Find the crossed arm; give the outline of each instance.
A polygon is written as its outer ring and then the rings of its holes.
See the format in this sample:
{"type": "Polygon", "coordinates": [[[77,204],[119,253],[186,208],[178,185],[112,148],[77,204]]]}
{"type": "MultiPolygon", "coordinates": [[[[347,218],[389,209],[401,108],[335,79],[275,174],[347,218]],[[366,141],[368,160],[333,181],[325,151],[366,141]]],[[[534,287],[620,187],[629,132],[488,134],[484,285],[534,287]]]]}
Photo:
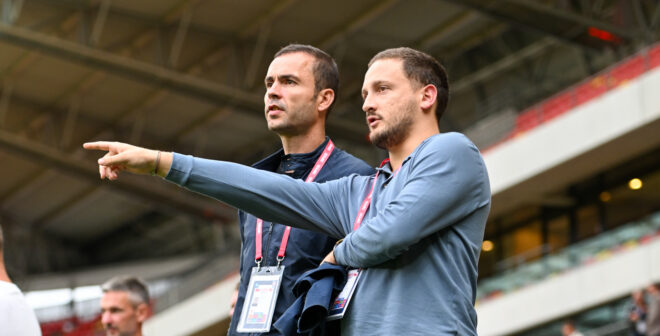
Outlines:
{"type": "MultiPolygon", "coordinates": [[[[405,183],[395,196],[378,209],[378,213],[364,220],[359,229],[348,234],[341,243],[337,245],[329,259],[343,265],[365,268],[372,267],[394,259],[422,240],[455,225],[464,218],[480,208],[488,205],[490,201],[490,191],[486,170],[478,150],[465,139],[457,136],[446,136],[433,142],[423,144],[426,148],[422,151],[418,151],[402,168],[400,175],[405,175],[405,183]]],[[[458,227],[457,230],[466,230],[458,227]]]]}

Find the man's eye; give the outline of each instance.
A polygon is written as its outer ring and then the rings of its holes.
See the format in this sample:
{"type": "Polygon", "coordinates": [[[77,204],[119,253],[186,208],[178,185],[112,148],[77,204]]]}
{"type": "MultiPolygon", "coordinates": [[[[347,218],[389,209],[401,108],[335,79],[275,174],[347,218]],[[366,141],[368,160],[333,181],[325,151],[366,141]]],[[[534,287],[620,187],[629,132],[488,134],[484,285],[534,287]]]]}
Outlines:
{"type": "Polygon", "coordinates": [[[286,84],[291,85],[295,84],[295,81],[291,80],[287,80],[286,83],[286,84]]]}
{"type": "Polygon", "coordinates": [[[266,82],[265,84],[266,88],[268,88],[272,87],[273,83],[271,82],[266,82]]]}

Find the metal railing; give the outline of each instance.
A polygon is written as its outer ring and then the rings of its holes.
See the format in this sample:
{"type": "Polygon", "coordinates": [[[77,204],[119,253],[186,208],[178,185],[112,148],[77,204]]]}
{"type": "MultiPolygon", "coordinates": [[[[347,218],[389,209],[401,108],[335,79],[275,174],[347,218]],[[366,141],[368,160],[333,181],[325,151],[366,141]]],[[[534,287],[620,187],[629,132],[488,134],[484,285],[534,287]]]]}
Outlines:
{"type": "Polygon", "coordinates": [[[209,257],[206,261],[196,266],[195,268],[182,273],[170,279],[174,283],[167,290],[154,299],[154,312],[157,313],[183,301],[199,293],[222,280],[239,269],[239,257],[236,252],[240,251],[240,248],[234,247],[227,249],[223,249],[223,252],[215,253],[209,257]]]}
{"type": "Polygon", "coordinates": [[[628,331],[629,329],[627,321],[618,321],[613,323],[603,326],[584,332],[584,336],[625,336],[629,335],[628,331]]]}
{"type": "MultiPolygon", "coordinates": [[[[618,228],[601,234],[595,237],[570,246],[531,262],[521,264],[522,260],[530,259],[528,254],[520,258],[514,257],[507,259],[507,266],[516,266],[499,274],[479,281],[477,289],[477,301],[487,300],[529,284],[544,280],[550,276],[559,274],[575,267],[607,258],[618,251],[624,249],[633,248],[640,244],[640,240],[660,236],[660,211],[639,221],[630,223],[618,228]]],[[[545,247],[541,246],[538,251],[536,250],[529,252],[530,255],[542,252],[545,247]]]]}

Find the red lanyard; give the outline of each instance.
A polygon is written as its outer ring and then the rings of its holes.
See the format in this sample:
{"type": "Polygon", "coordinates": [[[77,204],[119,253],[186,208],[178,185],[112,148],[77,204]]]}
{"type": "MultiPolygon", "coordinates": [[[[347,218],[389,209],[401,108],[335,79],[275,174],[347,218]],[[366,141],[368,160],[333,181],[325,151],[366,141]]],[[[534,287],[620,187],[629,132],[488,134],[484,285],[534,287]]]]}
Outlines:
{"type": "MultiPolygon", "coordinates": [[[[328,159],[335,147],[332,141],[330,139],[321,155],[317,160],[314,166],[305,181],[306,182],[313,182],[326,163],[328,159]]],[[[258,266],[260,266],[262,259],[262,240],[263,220],[257,217],[256,226],[256,239],[255,260],[258,266]]],[[[291,229],[291,226],[286,226],[277,256],[278,264],[283,260],[291,229]]]]}
{"type": "MultiPolygon", "coordinates": [[[[361,205],[358,213],[355,219],[353,227],[353,231],[357,230],[361,224],[371,203],[373,193],[377,180],[380,170],[375,175],[370,192],[367,196],[363,201],[361,205]]],[[[387,159],[383,160],[380,166],[381,168],[390,161],[388,157],[387,159]]]]}

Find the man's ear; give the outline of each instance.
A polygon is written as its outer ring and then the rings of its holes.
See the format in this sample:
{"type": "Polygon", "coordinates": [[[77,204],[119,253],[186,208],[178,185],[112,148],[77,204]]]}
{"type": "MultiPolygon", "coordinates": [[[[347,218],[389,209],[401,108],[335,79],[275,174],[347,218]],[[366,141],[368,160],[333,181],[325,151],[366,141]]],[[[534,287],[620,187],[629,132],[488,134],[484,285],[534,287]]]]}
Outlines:
{"type": "Polygon", "coordinates": [[[318,108],[319,111],[326,111],[327,115],[327,111],[334,101],[335,97],[335,93],[333,89],[325,88],[327,89],[320,90],[317,96],[317,100],[318,108]]]}
{"type": "Polygon", "coordinates": [[[429,110],[433,107],[437,100],[437,88],[432,84],[428,84],[421,89],[421,96],[420,105],[421,109],[425,111],[429,110]]]}
{"type": "Polygon", "coordinates": [[[140,303],[136,308],[136,312],[137,320],[140,322],[144,322],[150,315],[150,309],[148,305],[144,303],[140,303]]]}

